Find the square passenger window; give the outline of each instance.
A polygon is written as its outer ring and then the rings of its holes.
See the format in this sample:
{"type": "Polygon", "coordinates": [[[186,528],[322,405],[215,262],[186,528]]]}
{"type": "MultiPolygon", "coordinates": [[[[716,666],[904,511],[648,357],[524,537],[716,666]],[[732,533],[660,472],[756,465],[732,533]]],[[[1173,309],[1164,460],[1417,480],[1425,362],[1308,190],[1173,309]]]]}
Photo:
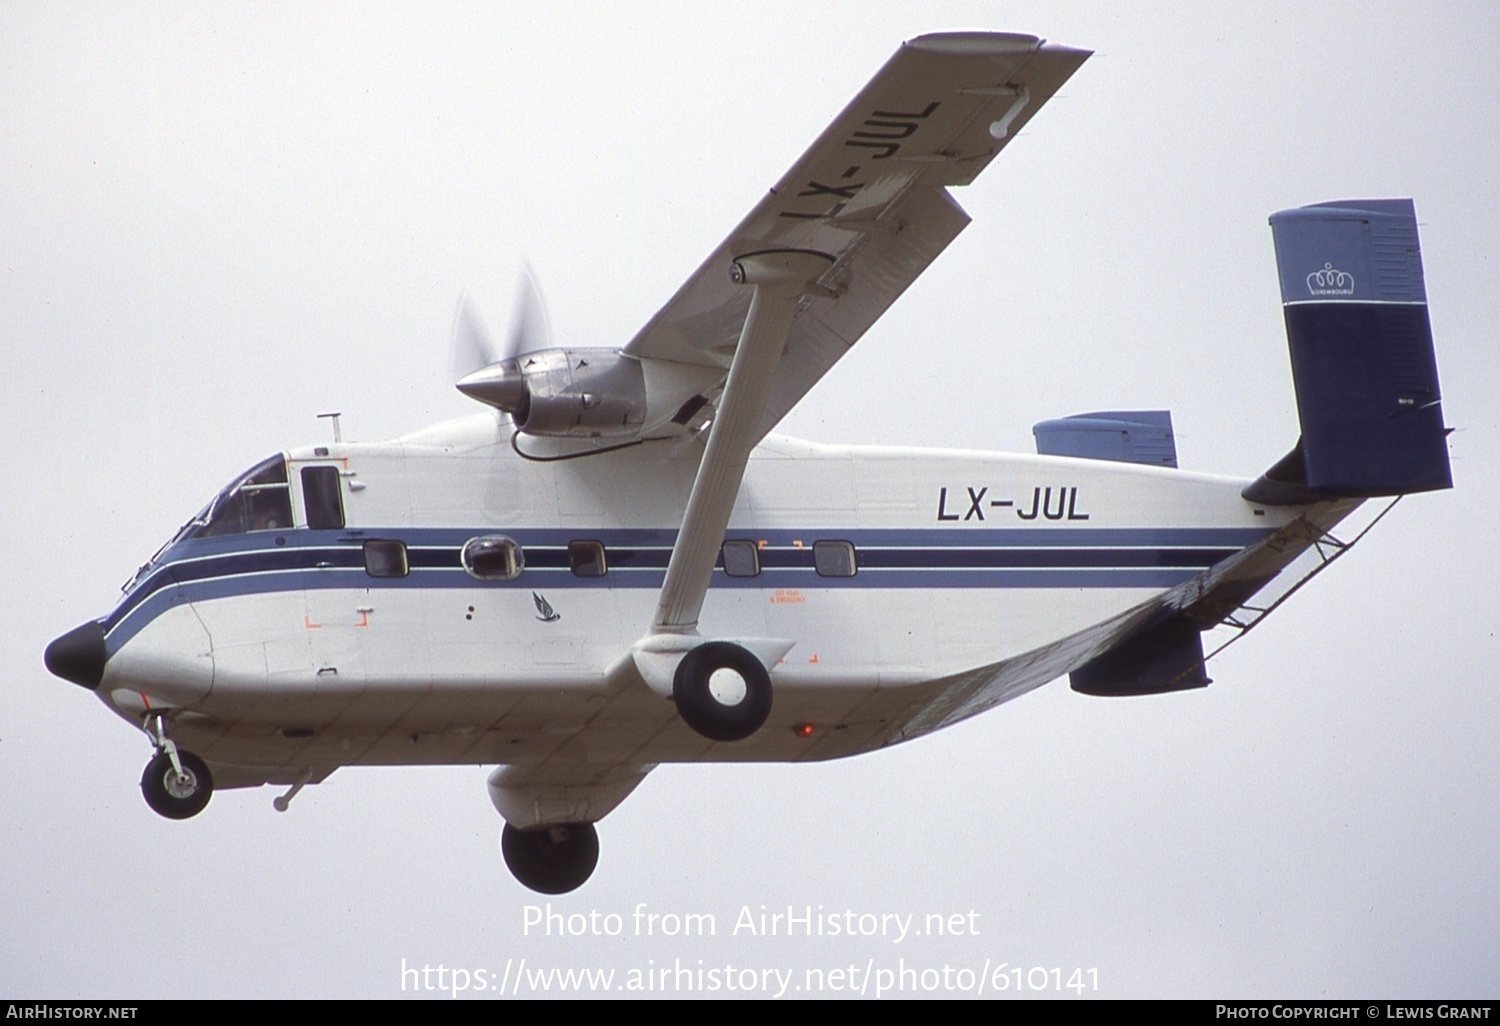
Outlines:
{"type": "Polygon", "coordinates": [[[569,565],[573,574],[579,577],[602,577],[606,574],[607,568],[605,548],[601,542],[593,540],[576,540],[569,543],[568,548],[569,565]]]}
{"type": "Polygon", "coordinates": [[[760,573],[758,546],[753,540],[726,540],[722,547],[722,562],[725,573],[732,577],[754,577],[760,573]]]}
{"type": "Polygon", "coordinates": [[[813,546],[814,563],[817,574],[824,577],[853,577],[857,570],[855,551],[852,543],[845,541],[816,541],[813,546]]]}
{"type": "Polygon", "coordinates": [[[364,543],[363,550],[365,565],[368,574],[373,577],[406,577],[409,572],[409,566],[406,545],[398,540],[369,540],[364,543]]]}

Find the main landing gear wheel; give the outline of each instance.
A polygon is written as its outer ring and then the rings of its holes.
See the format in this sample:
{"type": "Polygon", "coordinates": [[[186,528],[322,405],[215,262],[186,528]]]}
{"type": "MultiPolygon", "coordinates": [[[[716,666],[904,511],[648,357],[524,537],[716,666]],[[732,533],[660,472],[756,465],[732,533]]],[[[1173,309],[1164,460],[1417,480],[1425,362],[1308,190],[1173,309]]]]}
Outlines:
{"type": "Polygon", "coordinates": [[[598,861],[599,847],[597,831],[592,823],[562,823],[521,830],[507,822],[502,831],[501,850],[507,866],[518,881],[531,890],[546,894],[561,894],[573,891],[589,879],[598,861]]]}
{"type": "Polygon", "coordinates": [[[156,812],[166,818],[177,820],[187,819],[201,812],[209,802],[213,789],[212,776],[206,764],[192,753],[180,750],[177,754],[183,771],[180,775],[167,752],[158,752],[148,763],[141,779],[141,787],[146,803],[156,812]]]}
{"type": "Polygon", "coordinates": [[[768,672],[758,658],[742,647],[728,642],[708,642],[689,651],[679,664],[674,677],[673,696],[682,719],[698,733],[714,741],[737,741],[751,736],[766,722],[772,707],[772,688],[768,672]]]}

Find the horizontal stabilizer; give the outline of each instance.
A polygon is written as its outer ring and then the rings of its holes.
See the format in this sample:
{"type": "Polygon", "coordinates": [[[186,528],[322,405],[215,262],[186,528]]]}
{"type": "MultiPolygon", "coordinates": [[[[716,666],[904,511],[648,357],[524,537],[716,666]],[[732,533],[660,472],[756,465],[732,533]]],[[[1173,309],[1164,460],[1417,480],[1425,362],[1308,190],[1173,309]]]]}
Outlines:
{"type": "Polygon", "coordinates": [[[1297,449],[1245,492],[1254,501],[1306,502],[1312,498],[1393,495],[1452,487],[1414,206],[1410,199],[1342,201],[1279,212],[1271,218],[1302,436],[1297,449]]]}
{"type": "Polygon", "coordinates": [[[1040,422],[1032,428],[1038,454],[1096,459],[1176,468],[1178,464],[1170,411],[1111,411],[1082,414],[1040,422]]]}

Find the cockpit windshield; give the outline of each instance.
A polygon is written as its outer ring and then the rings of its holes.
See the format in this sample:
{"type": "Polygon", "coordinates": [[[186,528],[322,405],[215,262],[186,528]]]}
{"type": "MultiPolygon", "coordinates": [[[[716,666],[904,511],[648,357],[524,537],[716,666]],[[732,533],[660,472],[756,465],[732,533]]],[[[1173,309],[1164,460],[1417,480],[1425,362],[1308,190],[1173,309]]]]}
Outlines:
{"type": "Polygon", "coordinates": [[[279,453],[256,465],[219,494],[188,526],[181,538],[219,536],[266,530],[286,530],[292,527],[291,503],[285,457],[279,453]]]}
{"type": "Polygon", "coordinates": [[[285,455],[278,454],[263,461],[236,479],[195,516],[180,528],[121,588],[127,592],[152,569],[162,554],[175,543],[189,538],[229,535],[253,531],[289,529],[292,525],[291,509],[285,455]]]}

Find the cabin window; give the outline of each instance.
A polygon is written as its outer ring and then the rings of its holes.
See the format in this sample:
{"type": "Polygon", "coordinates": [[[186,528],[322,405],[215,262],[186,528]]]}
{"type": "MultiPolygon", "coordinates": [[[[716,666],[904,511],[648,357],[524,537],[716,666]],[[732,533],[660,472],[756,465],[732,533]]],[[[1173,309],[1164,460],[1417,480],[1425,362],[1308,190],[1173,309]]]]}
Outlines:
{"type": "Polygon", "coordinates": [[[576,540],[569,543],[568,548],[569,565],[573,575],[580,577],[603,577],[607,571],[607,564],[604,546],[601,542],[594,540],[576,540]]]}
{"type": "Polygon", "coordinates": [[[849,541],[816,541],[813,546],[814,564],[817,574],[824,577],[852,577],[858,571],[854,547],[849,541]]]}
{"type": "Polygon", "coordinates": [[[292,526],[290,497],[285,458],[279,454],[258,464],[221,493],[200,516],[198,530],[190,533],[200,536],[218,536],[266,530],[286,530],[292,526]]]}
{"type": "Polygon", "coordinates": [[[723,543],[721,554],[723,569],[728,576],[737,577],[754,577],[760,573],[760,566],[758,546],[753,540],[727,540],[723,543]]]}
{"type": "Polygon", "coordinates": [[[508,537],[500,536],[487,536],[472,539],[464,545],[461,556],[463,566],[470,575],[482,580],[510,580],[518,576],[524,568],[524,556],[520,545],[508,537]]]}
{"type": "Polygon", "coordinates": [[[339,529],[345,526],[344,512],[342,506],[339,469],[333,466],[309,466],[301,469],[301,482],[308,528],[314,529],[339,529]]]}
{"type": "Polygon", "coordinates": [[[407,549],[404,543],[398,540],[369,540],[364,543],[363,548],[365,567],[369,576],[384,578],[396,578],[408,576],[409,566],[407,549]]]}

